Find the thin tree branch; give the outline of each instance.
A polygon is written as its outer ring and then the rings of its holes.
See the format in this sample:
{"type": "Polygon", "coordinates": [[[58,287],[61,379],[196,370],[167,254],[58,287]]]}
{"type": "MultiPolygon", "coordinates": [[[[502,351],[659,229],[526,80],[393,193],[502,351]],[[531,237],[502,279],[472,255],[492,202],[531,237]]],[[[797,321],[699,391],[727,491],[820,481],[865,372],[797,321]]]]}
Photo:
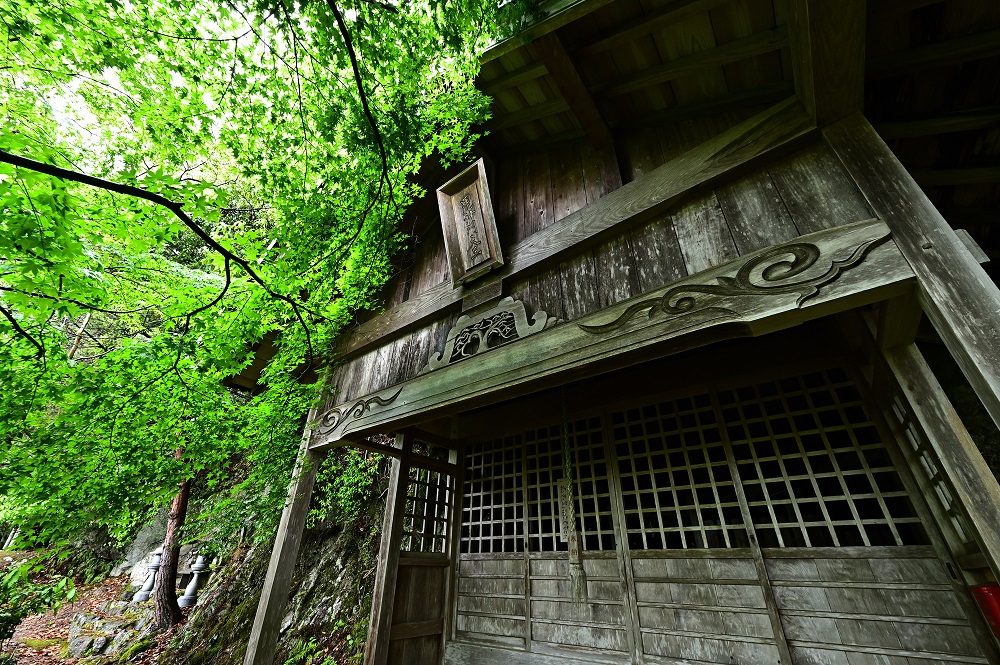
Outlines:
{"type": "Polygon", "coordinates": [[[272,298],[285,302],[291,306],[297,319],[304,329],[310,357],[314,356],[310,333],[301,311],[305,309],[315,316],[322,317],[289,297],[274,291],[247,261],[224,247],[183,211],[181,204],[158,194],[137,187],[109,181],[16,155],[0,150],[0,161],[55,177],[146,200],[166,208],[173,213],[208,246],[229,261],[237,265],[272,298]]]}
{"type": "Polygon", "coordinates": [[[18,334],[28,341],[38,349],[36,356],[36,358],[43,358],[45,354],[45,350],[41,343],[30,334],[22,328],[14,317],[12,312],[0,305],[0,311],[18,334]]]}

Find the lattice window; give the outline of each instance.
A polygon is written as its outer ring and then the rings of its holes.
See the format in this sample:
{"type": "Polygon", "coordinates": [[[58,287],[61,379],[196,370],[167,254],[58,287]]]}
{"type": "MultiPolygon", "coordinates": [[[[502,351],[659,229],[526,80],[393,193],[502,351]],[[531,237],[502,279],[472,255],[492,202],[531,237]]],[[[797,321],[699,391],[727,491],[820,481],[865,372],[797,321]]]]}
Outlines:
{"type": "Polygon", "coordinates": [[[609,471],[601,419],[597,417],[573,422],[570,430],[575,466],[577,527],[581,535],[583,549],[592,551],[603,550],[615,550],[616,546],[612,513],[609,471]]]}
{"type": "Polygon", "coordinates": [[[632,549],[661,549],[745,547],[749,544],[719,425],[710,395],[702,394],[694,397],[669,401],[612,414],[612,431],[621,485],[628,545],[632,549]]]}
{"type": "Polygon", "coordinates": [[[937,457],[912,411],[895,384],[891,397],[891,412],[889,416],[899,428],[904,443],[901,447],[913,471],[919,476],[923,476],[921,484],[932,488],[935,495],[947,517],[949,524],[962,544],[970,543],[973,539],[965,516],[956,502],[947,481],[944,477],[937,462],[937,457]]]}
{"type": "MultiPolygon", "coordinates": [[[[575,525],[581,536],[583,548],[587,550],[615,550],[615,545],[607,462],[605,458],[603,435],[600,418],[574,421],[570,427],[570,444],[574,467],[574,499],[575,525]]],[[[560,426],[550,426],[525,433],[525,457],[528,498],[529,549],[534,552],[567,551],[568,545],[561,537],[559,497],[559,485],[564,477],[564,441],[560,426]]]]}
{"type": "Polygon", "coordinates": [[[559,482],[563,477],[563,442],[559,427],[553,426],[528,432],[525,436],[526,446],[526,482],[528,489],[528,507],[529,551],[567,551],[567,545],[560,537],[559,482]]]}
{"type": "Polygon", "coordinates": [[[436,471],[414,468],[410,473],[403,522],[403,534],[400,548],[404,551],[445,553],[446,549],[447,528],[451,495],[451,477],[436,471]]]}
{"type": "Polygon", "coordinates": [[[859,391],[844,370],[834,369],[720,392],[718,397],[754,525],[762,547],[904,545],[927,544],[927,536],[875,426],[866,413],[859,391]]]}
{"type": "Polygon", "coordinates": [[[522,453],[521,436],[514,436],[471,446],[466,455],[466,474],[465,478],[461,543],[461,553],[524,552],[524,503],[522,453]]]}

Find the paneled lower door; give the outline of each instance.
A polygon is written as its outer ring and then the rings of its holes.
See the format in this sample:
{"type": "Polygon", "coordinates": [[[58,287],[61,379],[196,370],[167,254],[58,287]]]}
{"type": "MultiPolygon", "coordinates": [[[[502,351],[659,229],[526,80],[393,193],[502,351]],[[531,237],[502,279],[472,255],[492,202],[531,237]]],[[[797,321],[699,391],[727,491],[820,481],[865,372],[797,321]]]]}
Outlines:
{"type": "Polygon", "coordinates": [[[568,437],[560,422],[472,446],[467,454],[454,629],[456,642],[562,657],[580,662],[637,663],[795,663],[912,665],[931,662],[988,663],[994,653],[980,619],[956,576],[926,508],[872,418],[850,373],[837,367],[732,386],[721,386],[566,420],[568,437]],[[572,572],[567,532],[578,533],[582,574],[572,572]],[[569,458],[573,492],[562,487],[569,458]],[[559,519],[571,511],[575,525],[559,519]]]}

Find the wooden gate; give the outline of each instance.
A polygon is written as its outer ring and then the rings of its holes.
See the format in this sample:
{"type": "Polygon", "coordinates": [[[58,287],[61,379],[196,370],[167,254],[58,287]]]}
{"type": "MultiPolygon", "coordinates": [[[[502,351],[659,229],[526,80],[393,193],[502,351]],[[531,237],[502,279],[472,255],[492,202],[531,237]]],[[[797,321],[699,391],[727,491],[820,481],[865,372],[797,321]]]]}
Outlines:
{"type": "Polygon", "coordinates": [[[466,454],[457,594],[453,608],[453,637],[444,662],[543,662],[536,657],[518,657],[512,650],[591,662],[628,663],[738,663],[911,664],[928,662],[995,663],[995,650],[902,456],[873,420],[855,378],[845,368],[831,368],[735,386],[722,386],[568,420],[568,438],[559,423],[472,446],[466,454]],[[581,548],[584,588],[574,581],[560,495],[567,453],[572,457],[572,517],[581,548]]]}

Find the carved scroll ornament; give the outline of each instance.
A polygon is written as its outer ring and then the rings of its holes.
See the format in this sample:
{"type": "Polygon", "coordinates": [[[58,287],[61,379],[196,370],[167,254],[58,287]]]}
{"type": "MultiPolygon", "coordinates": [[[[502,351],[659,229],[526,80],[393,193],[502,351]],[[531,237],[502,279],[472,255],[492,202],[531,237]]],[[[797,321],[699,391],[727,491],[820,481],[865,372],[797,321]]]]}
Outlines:
{"type": "Polygon", "coordinates": [[[529,324],[523,302],[506,297],[493,308],[480,314],[475,318],[465,315],[461,316],[449,332],[448,338],[443,351],[432,354],[427,365],[419,374],[423,374],[455,362],[466,359],[543,330],[553,320],[543,311],[536,312],[529,324]]]}
{"type": "Polygon", "coordinates": [[[395,393],[386,398],[376,395],[361,399],[352,404],[345,404],[327,411],[322,414],[313,430],[313,436],[324,437],[348,422],[359,419],[375,406],[385,407],[391,405],[398,397],[402,390],[401,386],[395,393]]]}
{"type": "Polygon", "coordinates": [[[711,312],[725,315],[740,316],[736,310],[719,305],[721,298],[797,294],[796,306],[800,307],[808,300],[818,294],[823,287],[835,281],[842,273],[860,264],[871,250],[889,240],[889,234],[860,243],[844,258],[826,258],[818,245],[805,242],[793,242],[777,246],[752,257],[742,264],[735,276],[715,275],[715,284],[685,283],[669,289],[661,295],[635,302],[610,322],[597,325],[579,324],[579,328],[587,333],[600,334],[614,331],[627,325],[639,314],[645,311],[650,319],[659,315],[667,320],[696,312],[711,312]],[[813,269],[821,259],[831,260],[829,267],[818,274],[813,269]]]}

